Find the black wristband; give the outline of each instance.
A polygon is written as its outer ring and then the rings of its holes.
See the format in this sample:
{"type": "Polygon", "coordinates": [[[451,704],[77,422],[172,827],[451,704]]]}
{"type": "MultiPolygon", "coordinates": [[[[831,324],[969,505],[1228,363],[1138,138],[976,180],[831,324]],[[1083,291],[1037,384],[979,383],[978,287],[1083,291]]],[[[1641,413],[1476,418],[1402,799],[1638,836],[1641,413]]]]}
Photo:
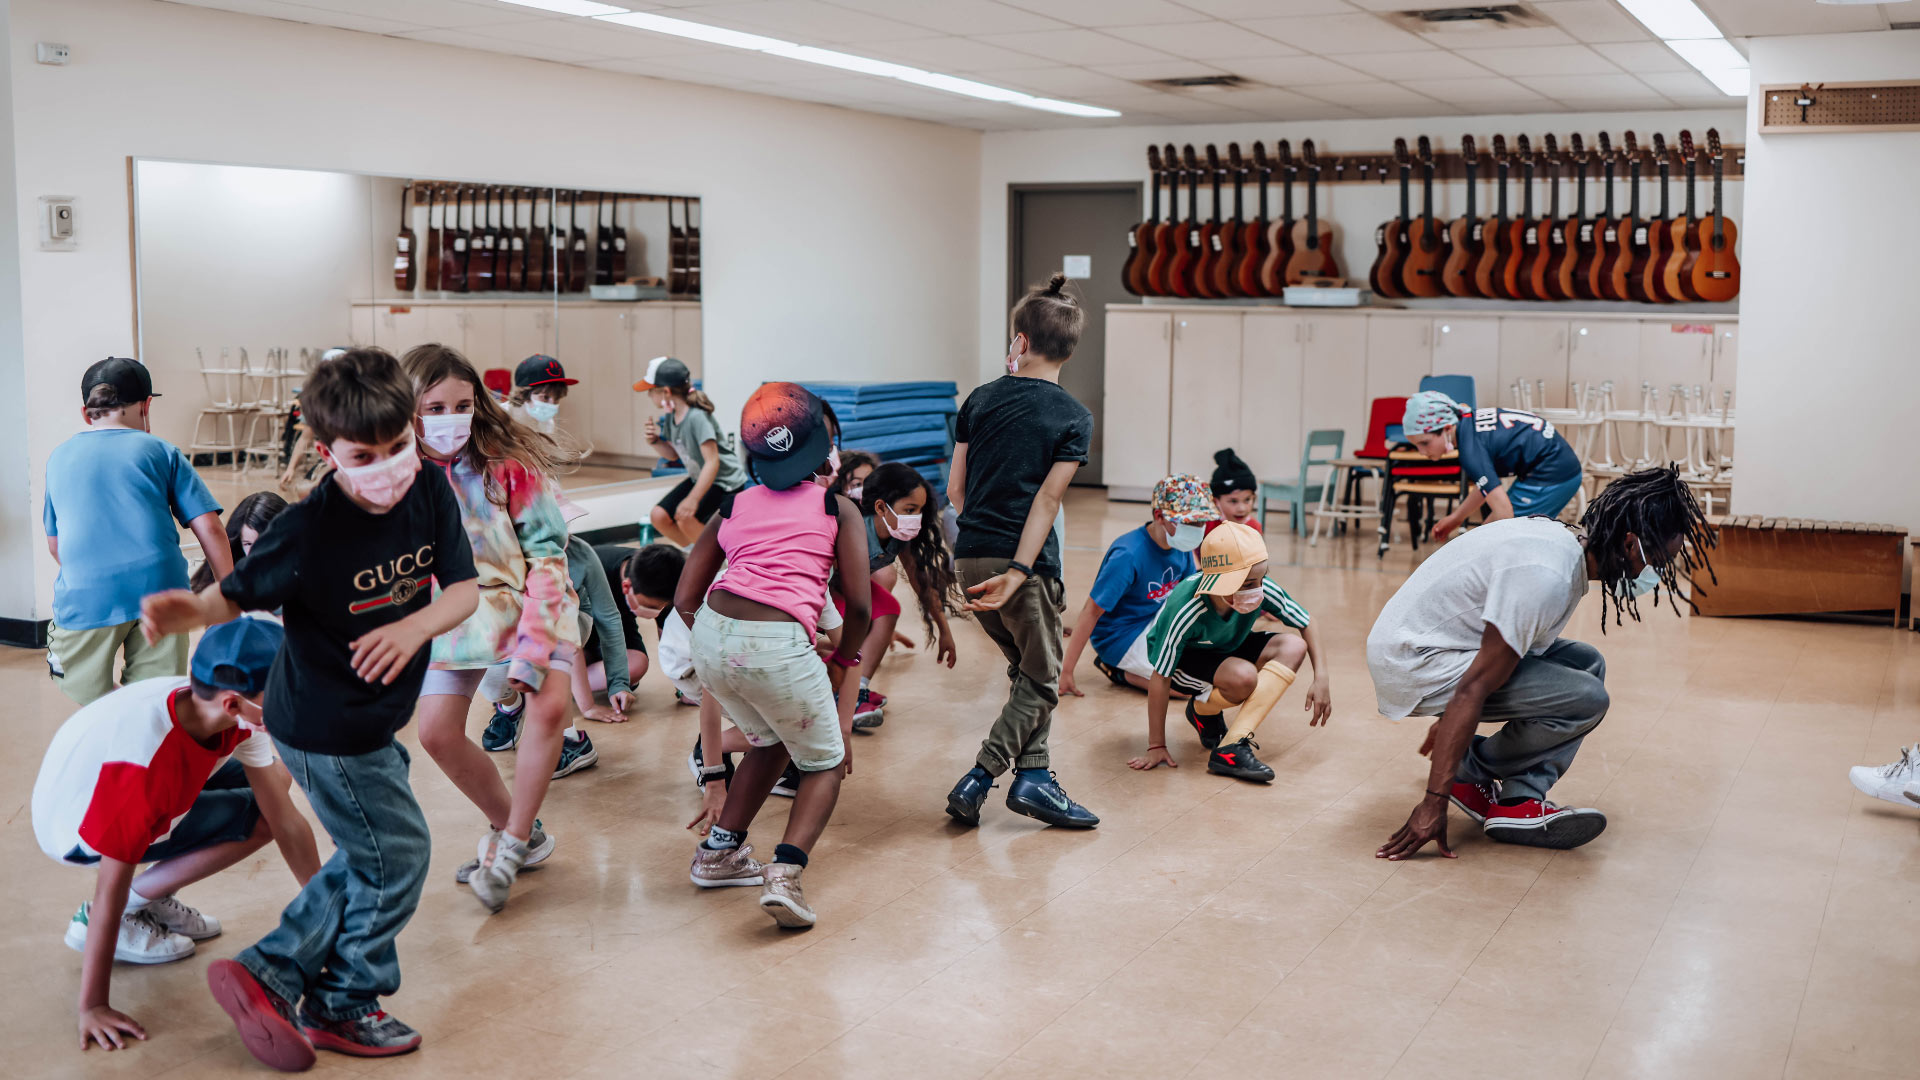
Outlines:
{"type": "Polygon", "coordinates": [[[1016,560],[1009,560],[1008,570],[1017,570],[1023,573],[1027,577],[1031,578],[1035,576],[1035,572],[1031,566],[1020,562],[1016,560]]]}
{"type": "Polygon", "coordinates": [[[1427,795],[1445,798],[1451,798],[1450,792],[1439,792],[1429,789],[1425,791],[1427,795]]]}

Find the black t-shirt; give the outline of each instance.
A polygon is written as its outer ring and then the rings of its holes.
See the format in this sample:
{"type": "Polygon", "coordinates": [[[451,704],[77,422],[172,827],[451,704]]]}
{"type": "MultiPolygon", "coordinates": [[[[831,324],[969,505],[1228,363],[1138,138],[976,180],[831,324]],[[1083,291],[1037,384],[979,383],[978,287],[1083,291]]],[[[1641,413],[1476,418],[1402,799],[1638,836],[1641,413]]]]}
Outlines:
{"type": "MultiPolygon", "coordinates": [[[[621,570],[625,561],[636,553],[636,548],[620,544],[593,545],[594,552],[599,559],[612,591],[615,604],[624,626],[637,629],[637,618],[626,597],[621,570]]],[[[663,621],[667,611],[663,611],[661,616],[655,620],[657,625],[663,621]]],[[[668,609],[671,610],[670,595],[668,609]]]]}
{"type": "Polygon", "coordinates": [[[430,659],[430,646],[424,644],[392,684],[368,683],[352,670],[350,643],[379,627],[395,622],[431,604],[433,580],[443,587],[477,577],[455,494],[439,468],[421,468],[406,496],[386,514],[370,514],[354,504],[334,479],[326,480],[275,519],[221,585],[224,595],[246,611],[281,609],[287,636],[270,673],[264,706],[266,728],[275,739],[304,752],[351,756],[379,750],[410,720],[430,659]]]}
{"type": "MultiPolygon", "coordinates": [[[[1038,378],[1003,376],[972,391],[958,412],[955,441],[966,445],[964,507],[959,517],[955,557],[1014,558],[1032,504],[1053,464],[1065,461],[1087,463],[1093,423],[1091,412],[1057,384],[1038,378]]],[[[1050,533],[1033,565],[1037,576],[1060,578],[1062,563],[1057,539],[1050,533]]]]}

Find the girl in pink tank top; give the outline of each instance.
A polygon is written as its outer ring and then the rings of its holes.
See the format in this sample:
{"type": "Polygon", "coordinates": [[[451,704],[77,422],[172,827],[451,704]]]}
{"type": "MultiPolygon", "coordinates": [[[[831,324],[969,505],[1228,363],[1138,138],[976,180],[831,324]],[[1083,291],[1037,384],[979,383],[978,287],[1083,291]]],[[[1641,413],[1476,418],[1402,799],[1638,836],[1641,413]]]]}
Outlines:
{"type": "Polygon", "coordinates": [[[838,464],[819,399],[795,383],[763,384],[747,401],[739,430],[753,473],[762,484],[731,495],[700,535],[688,557],[674,600],[677,615],[691,628],[693,665],[703,687],[724,709],[750,744],[730,783],[711,777],[704,786],[712,823],[693,860],[690,876],[696,887],[763,886],[759,904],[784,928],[809,928],[817,919],[800,889],[800,876],[837,800],[858,686],[844,674],[859,665],[857,651],[870,623],[867,547],[858,510],[849,499],[825,490],[838,464]],[[757,862],[744,842],[749,825],[790,761],[802,772],[797,795],[773,863],[757,862]],[[813,648],[828,578],[837,570],[858,602],[848,602],[839,646],[824,666],[813,648]]]}

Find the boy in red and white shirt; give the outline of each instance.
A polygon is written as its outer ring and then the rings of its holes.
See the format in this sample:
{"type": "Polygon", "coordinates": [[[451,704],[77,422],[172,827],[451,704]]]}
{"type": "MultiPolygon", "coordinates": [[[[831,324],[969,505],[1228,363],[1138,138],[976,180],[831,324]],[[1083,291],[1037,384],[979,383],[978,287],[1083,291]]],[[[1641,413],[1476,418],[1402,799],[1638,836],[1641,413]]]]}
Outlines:
{"type": "Polygon", "coordinates": [[[95,896],[73,915],[64,940],[84,956],[78,1021],[83,1051],[96,1042],[108,1050],[123,1047],[122,1033],[145,1039],[142,1026],[107,1003],[112,962],[161,963],[189,957],[196,941],[220,934],[220,923],[175,899],[179,887],[207,878],[276,840],[295,876],[303,883],[320,868],[314,834],[289,797],[291,777],[274,759],[271,743],[261,730],[261,695],[285,633],[274,623],[244,617],[209,629],[192,656],[191,675],[137,681],[94,701],[69,718],[53,737],[34,788],[31,805],[35,837],[48,856],[71,865],[99,865],[95,896]],[[95,922],[115,933],[89,933],[95,922]],[[140,863],[154,864],[135,876],[140,863]]]}

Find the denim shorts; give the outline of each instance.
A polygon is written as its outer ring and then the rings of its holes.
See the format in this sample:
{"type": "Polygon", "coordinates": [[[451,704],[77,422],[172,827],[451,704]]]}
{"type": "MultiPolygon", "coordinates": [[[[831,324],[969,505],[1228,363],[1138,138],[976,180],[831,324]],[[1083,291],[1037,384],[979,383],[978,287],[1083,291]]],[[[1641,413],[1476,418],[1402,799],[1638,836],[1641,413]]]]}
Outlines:
{"type": "Polygon", "coordinates": [[[692,629],[692,659],[700,684],[715,697],[752,747],[784,744],[799,770],[813,772],[834,768],[844,760],[844,748],[836,703],[826,666],[814,649],[813,642],[801,624],[786,620],[767,622],[732,619],[702,606],[692,629]]]}

